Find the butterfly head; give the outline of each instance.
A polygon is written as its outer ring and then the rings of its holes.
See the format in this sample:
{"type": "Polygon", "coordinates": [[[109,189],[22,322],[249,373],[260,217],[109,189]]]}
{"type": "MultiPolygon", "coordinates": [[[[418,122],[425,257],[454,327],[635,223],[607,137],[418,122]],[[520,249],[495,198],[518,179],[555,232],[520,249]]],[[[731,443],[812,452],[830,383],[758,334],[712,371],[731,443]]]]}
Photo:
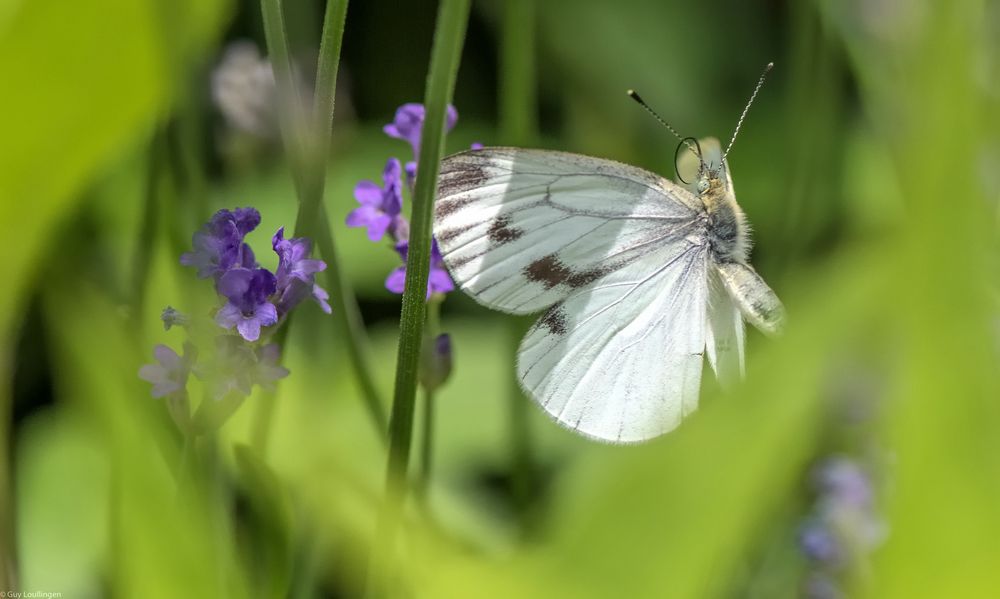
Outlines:
{"type": "Polygon", "coordinates": [[[726,189],[726,181],[722,167],[708,163],[702,162],[699,171],[698,177],[696,183],[696,188],[700,196],[711,196],[724,193],[726,189]]]}

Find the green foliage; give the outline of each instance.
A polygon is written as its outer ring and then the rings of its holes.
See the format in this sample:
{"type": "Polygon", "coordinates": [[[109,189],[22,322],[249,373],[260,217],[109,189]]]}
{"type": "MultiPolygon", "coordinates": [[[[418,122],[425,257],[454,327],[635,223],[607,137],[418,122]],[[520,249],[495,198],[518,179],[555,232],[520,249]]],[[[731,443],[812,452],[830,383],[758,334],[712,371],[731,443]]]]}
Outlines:
{"type": "MultiPolygon", "coordinates": [[[[637,163],[670,176],[674,141],[628,101],[623,90],[633,86],[682,133],[727,137],[762,65],[777,63],[730,155],[738,197],[755,228],[754,262],[789,307],[787,335],[773,340],[750,334],[747,381],[728,392],[706,379],[699,411],[672,434],[640,446],[612,447],[591,443],[558,427],[534,408],[511,412],[512,332],[522,325],[454,294],[443,304],[441,326],[454,340],[454,375],[435,395],[434,473],[426,502],[403,511],[392,584],[426,597],[797,597],[810,564],[796,551],[796,530],[812,500],[808,482],[812,465],[830,452],[878,452],[885,457],[877,493],[888,536],[864,567],[844,576],[849,597],[989,597],[1000,592],[1000,418],[998,249],[1000,146],[996,5],[974,1],[887,3],[825,1],[762,6],[727,0],[709,3],[556,1],[475,5],[456,84],[460,125],[445,142],[447,152],[506,136],[637,163]],[[504,60],[501,130],[495,128],[491,93],[469,66],[504,60]],[[863,435],[839,418],[845,393],[868,414],[863,435]],[[534,44],[517,44],[519,13],[537,30],[534,44]]],[[[1,491],[0,530],[16,553],[19,588],[83,596],[163,597],[359,595],[363,585],[385,481],[386,446],[373,430],[340,325],[310,306],[291,325],[283,358],[292,375],[282,382],[266,420],[271,440],[266,453],[252,443],[262,394],[253,394],[219,432],[187,446],[136,373],[159,341],[180,350],[182,335],[153,320],[160,304],[204,306],[204,289],[176,264],[177,222],[156,218],[145,284],[149,307],[139,316],[122,307],[145,198],[146,161],[136,150],[155,128],[200,118],[181,97],[199,97],[226,9],[218,2],[99,1],[73,4],[34,0],[0,10],[1,108],[7,122],[0,157],[0,231],[7,247],[0,317],[0,398],[17,397],[12,480],[1,491]],[[35,358],[52,395],[24,383],[35,358]]],[[[342,225],[358,179],[379,179],[385,156],[406,156],[403,142],[385,139],[378,127],[392,117],[383,107],[421,98],[424,89],[408,85],[427,57],[404,56],[375,73],[361,50],[406,23],[428,25],[433,5],[356,2],[347,14],[343,64],[354,113],[339,99],[320,213],[338,243],[344,281],[358,294],[369,328],[373,391],[389,397],[397,348],[399,300],[381,287],[397,256],[342,225]]],[[[187,158],[211,174],[205,209],[253,204],[270,224],[293,224],[297,189],[277,147],[243,171],[187,147],[187,158]]],[[[168,171],[160,188],[165,215],[185,187],[168,171]]],[[[257,231],[249,243],[266,248],[272,231],[257,231]]],[[[458,49],[451,44],[438,59],[457,65],[458,49]]],[[[440,104],[448,95],[441,86],[428,101],[440,104]]],[[[421,28],[405,46],[432,35],[421,28]]]]}

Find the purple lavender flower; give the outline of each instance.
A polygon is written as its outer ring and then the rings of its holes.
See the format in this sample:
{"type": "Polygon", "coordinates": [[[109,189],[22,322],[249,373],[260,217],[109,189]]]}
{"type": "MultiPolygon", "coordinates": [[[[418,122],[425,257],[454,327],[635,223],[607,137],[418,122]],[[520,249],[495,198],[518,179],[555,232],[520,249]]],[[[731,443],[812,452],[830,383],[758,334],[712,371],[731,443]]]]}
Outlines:
{"type": "Polygon", "coordinates": [[[329,297],[328,293],[315,283],[315,274],[326,269],[326,264],[322,260],[310,259],[311,241],[305,237],[288,239],[284,239],[284,227],[281,227],[272,238],[272,246],[279,258],[279,265],[276,272],[276,290],[279,298],[277,307],[279,315],[285,314],[307,297],[311,295],[328,315],[332,310],[327,301],[329,297]]]}
{"type": "MultiPolygon", "coordinates": [[[[423,105],[418,103],[407,103],[397,109],[393,122],[384,126],[383,131],[391,137],[407,141],[412,146],[414,162],[419,160],[420,145],[423,125],[425,118],[425,110],[423,105]]],[[[458,116],[457,111],[453,105],[447,105],[445,132],[450,131],[456,124],[458,116]]]]}
{"type": "MultiPolygon", "coordinates": [[[[444,265],[442,256],[438,247],[436,239],[432,239],[430,272],[428,277],[427,298],[429,299],[432,293],[446,293],[454,290],[454,285],[444,265]]],[[[405,286],[406,266],[409,241],[402,241],[395,246],[396,251],[400,254],[404,264],[390,273],[385,282],[386,288],[393,293],[402,294],[405,286]]]]}
{"type": "Polygon", "coordinates": [[[225,272],[234,267],[253,268],[256,264],[253,253],[249,246],[242,239],[260,223],[260,214],[256,209],[247,207],[231,211],[224,209],[218,211],[199,231],[195,232],[192,239],[193,251],[182,254],[180,261],[181,265],[197,267],[199,278],[219,277],[225,272]]]}
{"type": "Polygon", "coordinates": [[[174,350],[165,345],[159,344],[154,347],[154,356],[159,364],[148,364],[141,367],[139,371],[139,377],[153,384],[152,395],[155,399],[173,394],[182,393],[185,389],[187,380],[197,353],[195,347],[189,343],[185,343],[183,357],[178,355],[174,350]]]}
{"type": "Polygon", "coordinates": [[[354,210],[346,217],[346,224],[351,227],[367,227],[369,240],[379,242],[387,231],[394,236],[401,220],[402,198],[399,161],[392,157],[386,163],[383,173],[383,188],[366,179],[358,183],[354,190],[355,199],[362,205],[354,210]]]}
{"type": "Polygon", "coordinates": [[[213,362],[206,367],[200,367],[196,372],[199,378],[210,381],[212,386],[212,395],[215,400],[221,400],[234,391],[246,396],[251,394],[253,385],[256,356],[252,348],[241,339],[231,335],[221,335],[216,338],[216,351],[213,362]]]}
{"type": "Polygon", "coordinates": [[[234,391],[247,397],[252,393],[253,385],[256,384],[269,391],[275,390],[275,382],[289,375],[289,370],[279,365],[281,351],[278,345],[273,343],[255,349],[239,338],[231,335],[220,335],[216,341],[216,352],[214,360],[210,366],[198,368],[195,373],[201,378],[211,380],[214,399],[221,400],[234,391]]]}
{"type": "Polygon", "coordinates": [[[276,280],[274,275],[266,269],[257,269],[235,268],[222,275],[218,283],[218,291],[230,301],[216,314],[216,323],[227,329],[236,328],[240,335],[248,341],[253,342],[259,338],[261,328],[275,324],[278,319],[276,306],[267,299],[276,292],[276,280]]]}

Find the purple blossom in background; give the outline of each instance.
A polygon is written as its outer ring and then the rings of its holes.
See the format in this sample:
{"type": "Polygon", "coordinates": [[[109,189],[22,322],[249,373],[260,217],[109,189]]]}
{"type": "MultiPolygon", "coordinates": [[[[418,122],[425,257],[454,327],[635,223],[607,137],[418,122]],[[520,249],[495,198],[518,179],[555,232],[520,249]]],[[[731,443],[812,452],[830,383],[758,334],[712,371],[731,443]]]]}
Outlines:
{"type": "Polygon", "coordinates": [[[243,243],[244,237],[260,223],[261,217],[255,208],[238,208],[234,211],[220,210],[198,231],[192,237],[193,251],[182,254],[180,264],[197,268],[199,278],[218,277],[233,267],[253,268],[256,264],[253,252],[247,244],[243,243]]]}
{"type": "Polygon", "coordinates": [[[281,227],[272,238],[272,246],[279,259],[279,264],[276,273],[276,291],[278,299],[277,307],[279,315],[284,315],[306,298],[311,295],[328,315],[332,310],[327,301],[329,297],[328,293],[315,283],[315,274],[326,269],[326,264],[322,260],[310,259],[311,241],[305,237],[284,239],[284,227],[281,227]]]}
{"type": "Polygon", "coordinates": [[[841,551],[837,541],[829,527],[819,520],[808,521],[800,530],[798,539],[800,547],[805,556],[815,561],[833,564],[839,560],[841,551]]]}
{"type": "MultiPolygon", "coordinates": [[[[431,262],[428,280],[427,293],[427,299],[434,293],[446,293],[454,290],[454,285],[445,267],[436,239],[432,239],[431,254],[431,262]]],[[[393,293],[402,294],[405,286],[406,265],[409,241],[404,241],[397,244],[395,248],[403,260],[404,264],[393,271],[387,278],[385,284],[386,288],[393,293]]]]}
{"type": "MultiPolygon", "coordinates": [[[[407,103],[397,109],[393,122],[384,126],[383,131],[391,137],[401,139],[410,143],[413,153],[413,162],[419,160],[420,145],[423,125],[425,118],[425,110],[423,105],[418,103],[407,103]]],[[[457,110],[451,105],[447,105],[445,133],[451,131],[454,127],[458,118],[457,110]]]]}
{"type": "Polygon", "coordinates": [[[159,344],[154,347],[154,356],[159,364],[150,364],[142,366],[139,371],[139,377],[153,384],[152,395],[155,399],[184,391],[191,368],[196,356],[196,351],[193,345],[186,343],[184,349],[184,357],[180,356],[172,349],[165,345],[159,344]]]}
{"type": "Polygon", "coordinates": [[[383,186],[381,187],[369,180],[364,180],[358,183],[354,190],[355,199],[362,205],[354,210],[346,217],[346,224],[351,227],[367,227],[369,240],[379,242],[387,231],[394,237],[401,221],[402,197],[400,161],[391,157],[386,163],[383,173],[383,186]]]}
{"type": "Polygon", "coordinates": [[[267,299],[276,292],[276,280],[274,275],[266,269],[252,269],[238,268],[227,271],[218,281],[218,291],[230,301],[221,308],[216,316],[216,322],[224,328],[231,329],[235,327],[241,336],[248,341],[253,342],[259,338],[262,327],[273,325],[278,319],[276,306],[267,299]]]}
{"type": "Polygon", "coordinates": [[[480,150],[484,148],[483,144],[479,142],[473,142],[470,147],[471,150],[480,150]]]}
{"type": "Polygon", "coordinates": [[[256,362],[252,378],[254,383],[258,384],[267,391],[274,392],[276,385],[276,381],[288,376],[290,371],[279,364],[281,352],[280,347],[276,344],[272,343],[257,349],[255,353],[256,357],[256,362]]]}

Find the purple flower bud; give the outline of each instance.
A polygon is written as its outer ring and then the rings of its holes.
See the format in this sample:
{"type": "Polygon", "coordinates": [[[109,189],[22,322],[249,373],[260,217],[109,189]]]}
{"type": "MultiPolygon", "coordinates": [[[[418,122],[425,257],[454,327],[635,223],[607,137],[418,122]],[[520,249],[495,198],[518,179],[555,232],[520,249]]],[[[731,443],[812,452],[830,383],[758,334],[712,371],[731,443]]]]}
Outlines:
{"type": "Polygon", "coordinates": [[[255,269],[235,268],[223,274],[218,283],[218,291],[230,301],[221,308],[216,316],[216,322],[224,328],[231,329],[235,327],[241,336],[248,341],[254,342],[259,338],[261,328],[275,324],[278,319],[276,306],[267,299],[276,292],[276,277],[266,269],[255,269]]]}
{"type": "Polygon", "coordinates": [[[171,327],[176,326],[186,327],[190,322],[190,318],[186,315],[168,305],[161,313],[161,320],[164,325],[164,330],[169,331],[171,327]]]}
{"type": "Polygon", "coordinates": [[[140,378],[153,384],[152,395],[155,399],[171,395],[181,395],[185,394],[186,383],[197,354],[196,349],[191,343],[185,343],[183,357],[167,346],[159,344],[154,347],[154,356],[159,364],[148,364],[141,367],[138,374],[140,378]]]}
{"type": "MultiPolygon", "coordinates": [[[[425,118],[425,110],[423,105],[418,103],[407,103],[397,109],[393,122],[384,126],[383,131],[391,137],[407,141],[412,147],[414,161],[419,160],[420,145],[422,130],[425,118]]],[[[453,105],[447,105],[445,132],[449,131],[455,126],[458,116],[457,111],[453,105]]]]}
{"type": "MultiPolygon", "coordinates": [[[[454,290],[454,285],[445,267],[436,239],[432,239],[431,256],[431,262],[428,280],[427,295],[428,300],[432,293],[446,293],[454,290]]],[[[395,248],[400,255],[404,264],[391,272],[387,278],[385,284],[386,288],[393,293],[402,294],[405,286],[406,268],[409,241],[405,241],[397,244],[395,248]]]]}
{"type": "Polygon", "coordinates": [[[424,342],[421,354],[420,375],[420,382],[425,389],[432,392],[441,387],[448,379],[452,371],[453,362],[452,355],[452,347],[450,335],[442,334],[432,339],[427,337],[424,342]]]}
{"type": "Polygon", "coordinates": [[[396,158],[389,158],[383,172],[383,186],[381,187],[369,180],[364,180],[358,183],[354,190],[355,199],[362,205],[354,210],[345,218],[348,227],[366,227],[370,241],[380,241],[387,231],[393,236],[401,218],[402,202],[401,177],[400,163],[396,158]]]}
{"type": "Polygon", "coordinates": [[[256,266],[252,250],[243,241],[244,236],[255,228],[260,223],[260,214],[255,208],[238,208],[235,212],[224,209],[217,212],[192,238],[193,251],[182,254],[180,261],[181,265],[197,267],[199,278],[219,277],[225,272],[234,267],[252,268],[256,266]]]}

